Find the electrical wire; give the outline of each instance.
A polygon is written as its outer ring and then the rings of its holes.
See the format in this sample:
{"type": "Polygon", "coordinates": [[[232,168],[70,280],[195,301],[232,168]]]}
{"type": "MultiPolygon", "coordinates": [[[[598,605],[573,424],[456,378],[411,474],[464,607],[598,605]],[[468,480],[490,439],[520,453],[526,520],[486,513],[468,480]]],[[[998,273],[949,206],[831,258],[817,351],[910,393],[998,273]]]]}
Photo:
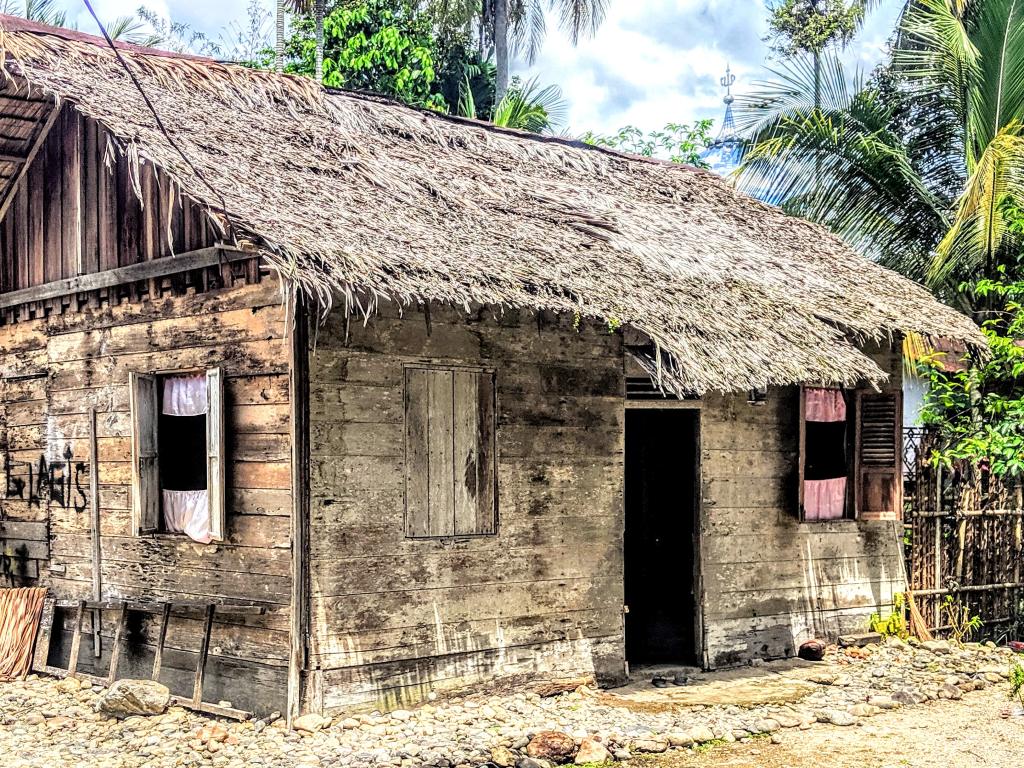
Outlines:
{"type": "Polygon", "coordinates": [[[84,4],[95,21],[119,63],[126,72],[154,118],[156,125],[169,144],[189,167],[195,175],[221,203],[221,210],[226,220],[228,231],[233,230],[227,208],[226,201],[222,194],[212,186],[205,176],[195,165],[169,133],[166,129],[154,105],[147,94],[143,86],[122,55],[92,6],[90,0],[83,0],[84,4]]]}

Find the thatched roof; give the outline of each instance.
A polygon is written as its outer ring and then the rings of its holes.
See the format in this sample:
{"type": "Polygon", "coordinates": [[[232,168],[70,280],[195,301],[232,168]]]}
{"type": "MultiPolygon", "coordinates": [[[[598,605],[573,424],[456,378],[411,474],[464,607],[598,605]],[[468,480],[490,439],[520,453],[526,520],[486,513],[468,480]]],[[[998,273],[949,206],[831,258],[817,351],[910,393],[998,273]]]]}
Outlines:
{"type": "Polygon", "coordinates": [[[646,334],[664,354],[667,385],[698,392],[807,381],[851,383],[884,379],[884,373],[856,347],[863,340],[892,338],[909,331],[979,344],[982,339],[969,319],[935,301],[924,289],[862,258],[826,231],[738,193],[717,176],[698,169],[630,157],[565,140],[542,138],[422,112],[373,97],[329,91],[308,80],[124,46],[123,54],[201,179],[168,141],[110,49],[99,39],[1,17],[7,71],[17,80],[64,100],[110,129],[130,157],[156,163],[176,178],[185,193],[228,218],[236,236],[254,240],[281,274],[324,304],[340,294],[365,306],[378,298],[540,308],[623,322],[646,334]]]}

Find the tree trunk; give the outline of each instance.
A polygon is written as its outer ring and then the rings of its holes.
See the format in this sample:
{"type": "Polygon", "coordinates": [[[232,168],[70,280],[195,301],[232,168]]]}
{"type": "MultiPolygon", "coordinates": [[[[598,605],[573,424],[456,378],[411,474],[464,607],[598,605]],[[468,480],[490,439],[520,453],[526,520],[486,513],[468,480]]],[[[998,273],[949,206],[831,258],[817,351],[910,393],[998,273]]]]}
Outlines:
{"type": "Polygon", "coordinates": [[[283,0],[277,0],[276,7],[276,36],[275,59],[275,69],[278,73],[283,71],[284,63],[285,31],[285,9],[283,0]]]}
{"type": "Polygon", "coordinates": [[[508,22],[508,0],[494,0],[494,44],[496,71],[494,104],[496,108],[507,91],[509,80],[508,22]]]}
{"type": "Polygon", "coordinates": [[[316,30],[315,78],[318,83],[323,82],[324,37],[324,25],[325,5],[324,0],[315,0],[314,7],[316,30]]]}

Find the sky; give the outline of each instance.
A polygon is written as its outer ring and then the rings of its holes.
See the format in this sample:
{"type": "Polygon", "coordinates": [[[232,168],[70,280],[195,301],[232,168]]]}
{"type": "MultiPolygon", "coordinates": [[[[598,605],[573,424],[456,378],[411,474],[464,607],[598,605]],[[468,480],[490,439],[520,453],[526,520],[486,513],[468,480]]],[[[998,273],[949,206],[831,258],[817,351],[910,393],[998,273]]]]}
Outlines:
{"type": "MultiPolygon", "coordinates": [[[[736,77],[735,92],[766,76],[770,53],[764,41],[767,15],[764,0],[610,0],[609,14],[597,34],[573,47],[551,17],[543,49],[535,63],[516,62],[512,73],[537,78],[540,85],[558,83],[568,104],[566,132],[575,136],[589,131],[605,135],[627,125],[635,125],[646,131],[662,128],[668,122],[686,123],[705,118],[715,120],[715,132],[723,114],[723,91],[719,83],[728,63],[736,77]]],[[[245,19],[248,0],[140,0],[151,11],[203,31],[215,39],[230,23],[245,19]]],[[[870,14],[863,30],[843,54],[847,62],[869,70],[880,61],[902,3],[898,0],[883,0],[870,14]]],[[[102,20],[135,13],[139,0],[92,0],[102,20]]],[[[80,0],[58,0],[83,31],[95,31],[95,25],[80,0]]]]}

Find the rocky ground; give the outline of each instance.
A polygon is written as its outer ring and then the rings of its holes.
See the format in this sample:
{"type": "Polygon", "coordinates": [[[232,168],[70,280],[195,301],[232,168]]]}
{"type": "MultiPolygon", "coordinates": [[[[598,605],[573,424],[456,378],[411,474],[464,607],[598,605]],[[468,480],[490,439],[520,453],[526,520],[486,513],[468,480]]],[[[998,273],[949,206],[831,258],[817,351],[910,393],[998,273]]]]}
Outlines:
{"type": "MultiPolygon", "coordinates": [[[[73,760],[81,767],[190,766],[429,766],[436,768],[490,764],[505,768],[537,768],[558,762],[655,761],[671,766],[698,765],[709,750],[720,750],[723,757],[741,750],[780,749],[838,731],[864,738],[888,718],[919,716],[925,722],[932,720],[930,703],[943,699],[943,710],[960,712],[959,722],[971,722],[971,700],[1005,701],[1010,650],[984,646],[952,647],[942,642],[914,646],[892,641],[882,646],[831,653],[806,676],[814,687],[800,700],[751,706],[657,706],[584,688],[557,696],[515,693],[441,702],[413,710],[325,720],[313,715],[299,719],[300,731],[287,731],[281,722],[254,721],[243,723],[214,720],[176,707],[159,716],[116,719],[94,711],[103,691],[72,681],[33,677],[23,682],[0,684],[0,745],[9,767],[52,766],[73,760]]],[[[804,765],[799,762],[772,762],[760,759],[750,765],[804,765]]],[[[805,765],[816,766],[813,749],[805,765]]]]}

